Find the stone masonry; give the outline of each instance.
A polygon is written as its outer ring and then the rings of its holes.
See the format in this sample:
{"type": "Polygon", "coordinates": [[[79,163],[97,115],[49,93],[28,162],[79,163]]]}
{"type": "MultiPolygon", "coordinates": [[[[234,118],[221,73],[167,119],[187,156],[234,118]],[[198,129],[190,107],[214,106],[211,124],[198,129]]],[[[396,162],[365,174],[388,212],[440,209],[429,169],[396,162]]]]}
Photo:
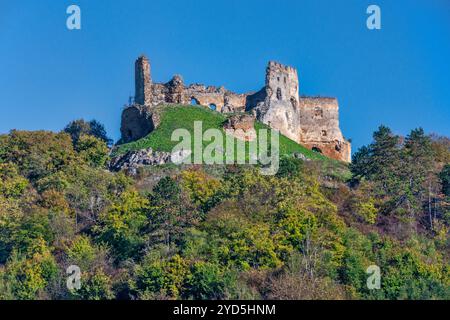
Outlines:
{"type": "Polygon", "coordinates": [[[121,124],[122,142],[128,142],[144,137],[156,127],[158,122],[151,110],[156,106],[162,104],[196,104],[206,106],[218,112],[227,113],[237,113],[246,112],[253,115],[260,121],[266,124],[294,141],[334,159],[350,162],[351,156],[351,144],[343,136],[339,126],[339,108],[337,99],[333,98],[311,97],[300,97],[299,92],[299,85],[298,74],[295,68],[271,61],[266,70],[265,86],[260,91],[240,94],[229,91],[223,87],[207,86],[200,84],[185,85],[181,76],[175,75],[168,83],[153,83],[151,77],[151,66],[147,57],[141,56],[135,61],[135,103],[124,108],[121,124]]]}

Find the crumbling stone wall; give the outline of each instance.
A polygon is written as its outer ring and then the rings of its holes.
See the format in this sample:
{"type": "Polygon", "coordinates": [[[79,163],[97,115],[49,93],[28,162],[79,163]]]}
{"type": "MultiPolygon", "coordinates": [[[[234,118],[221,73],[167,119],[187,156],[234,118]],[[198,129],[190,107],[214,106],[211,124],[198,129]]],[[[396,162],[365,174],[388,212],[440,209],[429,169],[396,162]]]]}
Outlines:
{"type": "Polygon", "coordinates": [[[351,155],[351,145],[344,138],[339,127],[339,108],[337,100],[333,98],[300,97],[298,74],[295,68],[271,61],[266,70],[265,86],[259,91],[240,94],[228,90],[223,87],[207,86],[200,84],[185,85],[181,76],[175,75],[168,83],[152,83],[150,61],[146,57],[142,56],[135,61],[135,76],[136,86],[135,105],[125,109],[122,116],[122,141],[127,142],[141,138],[153,130],[157,124],[153,118],[151,110],[156,105],[173,103],[178,104],[189,104],[193,101],[222,113],[247,112],[253,114],[255,118],[293,140],[332,158],[349,162],[351,155]]]}
{"type": "Polygon", "coordinates": [[[172,80],[165,84],[152,84],[152,101],[151,105],[157,105],[165,103],[190,104],[193,101],[200,105],[208,106],[216,111],[225,113],[230,112],[245,111],[246,95],[244,94],[237,94],[227,90],[223,87],[207,86],[200,84],[192,84],[186,87],[181,77],[177,75],[172,80]]]}
{"type": "Polygon", "coordinates": [[[332,158],[349,162],[351,157],[351,150],[350,143],[344,139],[339,124],[339,107],[337,99],[333,98],[313,97],[300,97],[300,118],[301,126],[300,143],[308,147],[324,154],[332,158]]]}
{"type": "Polygon", "coordinates": [[[147,57],[141,56],[135,61],[135,103],[142,105],[152,105],[152,84],[150,67],[150,63],[147,57]]]}

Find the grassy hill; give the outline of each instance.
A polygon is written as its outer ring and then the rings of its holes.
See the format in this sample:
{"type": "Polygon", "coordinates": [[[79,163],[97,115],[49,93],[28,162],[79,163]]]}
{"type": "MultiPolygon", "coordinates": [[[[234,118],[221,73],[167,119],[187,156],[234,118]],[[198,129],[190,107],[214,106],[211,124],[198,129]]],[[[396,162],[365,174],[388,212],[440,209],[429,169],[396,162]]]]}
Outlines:
{"type": "MultiPolygon", "coordinates": [[[[203,132],[211,128],[215,128],[224,132],[223,128],[223,124],[229,115],[225,115],[218,112],[213,111],[206,107],[200,106],[190,106],[176,105],[174,106],[161,106],[154,112],[160,112],[161,122],[158,128],[145,137],[136,141],[116,146],[113,154],[116,155],[122,154],[132,150],[137,150],[151,147],[153,150],[170,152],[179,142],[171,141],[172,132],[176,129],[183,128],[188,130],[193,137],[194,127],[194,121],[202,120],[203,132]]],[[[279,148],[280,146],[280,155],[288,155],[298,153],[305,155],[308,159],[325,160],[329,159],[322,155],[308,149],[280,134],[279,148]]],[[[254,128],[257,130],[269,127],[257,121],[254,128]]],[[[208,145],[211,142],[203,142],[204,146],[208,145]]]]}

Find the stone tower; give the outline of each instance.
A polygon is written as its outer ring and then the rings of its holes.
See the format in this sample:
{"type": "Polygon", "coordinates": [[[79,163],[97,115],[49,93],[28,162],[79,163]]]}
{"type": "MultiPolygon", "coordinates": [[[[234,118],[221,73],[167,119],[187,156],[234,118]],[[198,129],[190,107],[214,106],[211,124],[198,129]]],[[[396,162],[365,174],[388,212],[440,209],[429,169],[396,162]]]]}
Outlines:
{"type": "Polygon", "coordinates": [[[298,143],[300,136],[299,91],[299,84],[297,70],[289,66],[286,66],[276,62],[271,61],[268,65],[266,72],[265,95],[264,103],[258,103],[256,110],[256,114],[258,119],[298,143]]]}
{"type": "Polygon", "coordinates": [[[150,69],[150,62],[146,56],[140,56],[135,63],[135,103],[141,105],[151,105],[152,99],[152,83],[150,69]]]}
{"type": "Polygon", "coordinates": [[[351,143],[345,139],[341,131],[339,123],[339,105],[336,98],[314,97],[303,97],[300,99],[301,129],[300,143],[308,148],[319,152],[329,157],[347,162],[351,161],[351,143]]]}

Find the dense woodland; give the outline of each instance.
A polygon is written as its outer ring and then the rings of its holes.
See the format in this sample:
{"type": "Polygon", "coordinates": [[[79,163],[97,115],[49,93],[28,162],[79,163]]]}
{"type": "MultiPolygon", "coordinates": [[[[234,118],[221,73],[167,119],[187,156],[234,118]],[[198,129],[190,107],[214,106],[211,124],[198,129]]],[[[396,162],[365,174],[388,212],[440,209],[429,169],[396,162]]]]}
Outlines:
{"type": "Polygon", "coordinates": [[[422,129],[414,129],[405,137],[396,136],[389,128],[382,126],[373,134],[373,142],[357,151],[349,168],[342,164],[330,165],[320,160],[304,161],[287,156],[283,156],[277,176],[262,176],[258,168],[250,166],[167,166],[142,168],[135,177],[107,171],[111,143],[102,125],[95,121],[87,122],[81,120],[70,123],[61,133],[16,131],[0,136],[0,299],[450,299],[449,235],[450,217],[450,142],[448,138],[425,134],[422,129]],[[78,265],[82,272],[80,290],[69,290],[66,286],[68,265],[78,265]],[[381,271],[381,289],[368,290],[366,269],[371,265],[378,265],[381,271]]]}

